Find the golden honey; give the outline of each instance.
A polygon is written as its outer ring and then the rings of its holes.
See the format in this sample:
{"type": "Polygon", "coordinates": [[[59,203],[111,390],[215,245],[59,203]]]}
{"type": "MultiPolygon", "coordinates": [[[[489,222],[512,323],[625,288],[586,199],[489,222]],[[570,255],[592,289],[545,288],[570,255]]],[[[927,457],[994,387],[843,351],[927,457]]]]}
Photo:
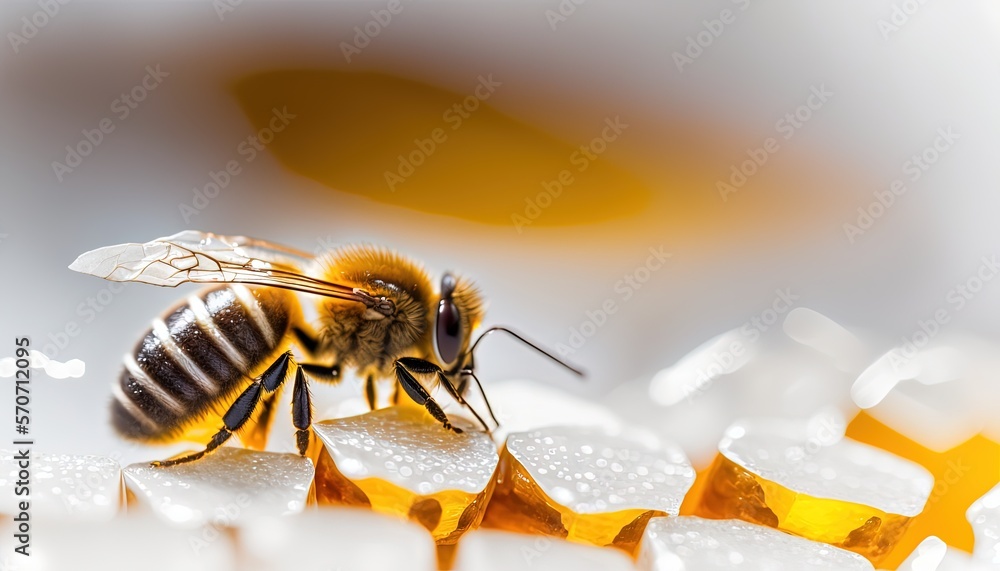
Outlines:
{"type": "Polygon", "coordinates": [[[315,483],[317,502],[321,505],[342,505],[368,507],[378,512],[412,520],[427,528],[438,544],[454,544],[467,529],[478,527],[482,519],[485,507],[493,491],[492,481],[482,493],[474,494],[456,490],[448,490],[427,495],[418,494],[379,478],[370,478],[353,481],[344,476],[337,468],[329,453],[324,449],[320,454],[316,470],[315,483]]]}
{"type": "Polygon", "coordinates": [[[366,507],[377,512],[416,522],[428,530],[437,545],[439,564],[445,569],[454,556],[454,546],[464,532],[479,526],[494,488],[494,476],[498,460],[496,446],[488,435],[468,427],[460,434],[443,427],[423,410],[408,406],[392,406],[358,416],[332,420],[314,424],[314,431],[322,445],[318,453],[314,483],[317,501],[321,505],[340,505],[366,507]]]}
{"type": "Polygon", "coordinates": [[[886,513],[876,508],[851,502],[815,497],[794,491],[757,475],[719,454],[707,472],[705,486],[696,513],[701,516],[716,519],[736,518],[772,527],[859,553],[875,564],[881,562],[902,536],[912,519],[902,515],[886,513]]]}
{"type": "Polygon", "coordinates": [[[500,456],[493,499],[487,507],[483,526],[510,531],[553,536],[584,544],[614,547],[633,555],[650,518],[677,514],[684,496],[694,481],[694,471],[684,453],[677,447],[614,435],[596,427],[548,427],[528,432],[516,432],[509,435],[500,456]]]}
{"type": "Polygon", "coordinates": [[[655,516],[663,516],[667,513],[657,510],[631,509],[595,514],[584,514],[576,513],[550,498],[532,478],[528,470],[505,449],[501,455],[493,498],[487,507],[483,526],[511,531],[560,537],[572,541],[600,546],[613,546],[633,554],[649,519],[655,516]]]}
{"type": "Polygon", "coordinates": [[[882,562],[885,568],[895,568],[929,535],[937,536],[950,546],[961,550],[972,551],[974,538],[971,527],[966,518],[966,511],[972,503],[1000,481],[1000,444],[980,434],[949,450],[941,452],[932,450],[890,428],[862,410],[847,426],[847,436],[891,452],[921,465],[934,475],[935,482],[925,509],[915,517],[894,551],[882,562]]]}

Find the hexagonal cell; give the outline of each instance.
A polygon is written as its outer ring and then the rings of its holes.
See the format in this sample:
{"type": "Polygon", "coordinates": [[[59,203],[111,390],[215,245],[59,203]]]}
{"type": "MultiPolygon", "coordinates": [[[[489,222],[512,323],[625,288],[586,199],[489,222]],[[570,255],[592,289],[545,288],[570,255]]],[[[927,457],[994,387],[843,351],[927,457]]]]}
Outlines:
{"type": "Polygon", "coordinates": [[[690,516],[671,518],[653,518],[647,527],[639,550],[638,568],[644,571],[682,571],[687,570],[710,571],[734,569],[766,569],[770,571],[798,571],[813,570],[860,571],[873,569],[872,564],[860,555],[822,543],[795,536],[772,528],[738,520],[713,520],[690,516]]]}
{"type": "Polygon", "coordinates": [[[876,564],[895,546],[913,517],[922,511],[933,485],[933,477],[922,467],[884,451],[847,439],[805,422],[762,420],[739,422],[731,426],[719,446],[719,454],[707,474],[705,488],[696,511],[698,515],[719,519],[736,518],[773,527],[860,553],[876,564]]]}
{"type": "MultiPolygon", "coordinates": [[[[31,517],[67,521],[105,521],[119,514],[125,504],[125,498],[121,466],[112,459],[98,456],[29,454],[30,490],[31,517]]],[[[19,503],[26,498],[15,495],[23,462],[20,452],[10,453],[0,453],[0,514],[16,515],[19,503]]]]}
{"type": "Polygon", "coordinates": [[[359,508],[327,507],[297,515],[278,518],[255,518],[240,527],[237,534],[237,542],[241,558],[240,568],[245,571],[326,571],[362,569],[373,571],[396,571],[403,569],[418,571],[437,571],[435,544],[424,528],[418,524],[359,508]]]}
{"type": "Polygon", "coordinates": [[[548,535],[600,546],[614,546],[633,553],[647,521],[652,517],[678,513],[680,504],[694,480],[695,472],[681,450],[673,445],[657,446],[611,435],[599,429],[579,427],[556,427],[509,435],[502,453],[494,496],[487,508],[484,526],[512,531],[548,535]]]}
{"type": "Polygon", "coordinates": [[[414,520],[429,530],[439,545],[453,545],[465,530],[478,526],[493,490],[493,475],[498,462],[497,450],[489,436],[467,424],[458,424],[465,430],[460,434],[447,430],[421,410],[408,407],[389,407],[358,416],[321,422],[313,425],[315,432],[324,445],[317,467],[316,488],[317,500],[322,505],[342,505],[370,507],[376,511],[414,520]]]}
{"type": "Polygon", "coordinates": [[[468,533],[460,540],[455,561],[454,571],[509,571],[513,569],[531,569],[535,571],[560,571],[568,569],[579,571],[634,571],[632,560],[620,551],[569,542],[558,538],[493,530],[479,529],[468,533]]]}
{"type": "Polygon", "coordinates": [[[261,452],[241,448],[225,447],[197,461],[168,467],[153,467],[146,463],[133,464],[125,468],[125,479],[129,494],[129,510],[150,510],[164,520],[176,526],[191,528],[209,524],[216,528],[235,526],[252,517],[300,513],[314,498],[312,488],[314,469],[311,460],[292,454],[261,452]]]}

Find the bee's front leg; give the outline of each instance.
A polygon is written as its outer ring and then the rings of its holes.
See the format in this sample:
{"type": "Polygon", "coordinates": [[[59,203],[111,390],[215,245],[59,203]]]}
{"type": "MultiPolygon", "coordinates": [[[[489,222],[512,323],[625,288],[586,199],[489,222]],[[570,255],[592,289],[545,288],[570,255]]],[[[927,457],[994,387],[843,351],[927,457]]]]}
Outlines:
{"type": "MultiPolygon", "coordinates": [[[[396,361],[397,373],[397,379],[399,375],[398,369],[402,367],[405,371],[420,374],[434,374],[436,379],[456,401],[470,411],[484,428],[487,433],[491,432],[490,427],[477,412],[462,396],[463,391],[457,389],[439,366],[429,361],[411,357],[404,357],[396,361]]],[[[401,379],[400,383],[406,391],[406,386],[401,379]]],[[[492,410],[487,400],[487,405],[492,416],[492,410]]],[[[409,391],[406,393],[417,401],[409,391]]]]}
{"type": "Polygon", "coordinates": [[[442,423],[444,427],[457,433],[462,433],[462,430],[452,425],[447,416],[425,388],[416,379],[412,373],[423,374],[440,372],[439,368],[432,363],[418,359],[410,358],[402,358],[395,361],[394,368],[397,381],[409,397],[416,403],[425,407],[432,417],[442,423]]]}

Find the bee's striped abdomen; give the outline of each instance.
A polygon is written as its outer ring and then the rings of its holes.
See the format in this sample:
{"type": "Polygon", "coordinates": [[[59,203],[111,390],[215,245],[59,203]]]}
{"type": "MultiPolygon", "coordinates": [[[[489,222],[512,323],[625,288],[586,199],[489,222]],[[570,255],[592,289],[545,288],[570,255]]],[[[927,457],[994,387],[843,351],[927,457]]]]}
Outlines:
{"type": "Polygon", "coordinates": [[[203,417],[218,400],[241,389],[260,365],[274,356],[289,326],[296,299],[288,292],[266,288],[250,288],[240,285],[230,285],[207,290],[192,296],[163,318],[155,320],[133,352],[125,356],[125,368],[113,389],[112,422],[122,436],[144,440],[167,440],[176,435],[192,420],[203,417]]]}

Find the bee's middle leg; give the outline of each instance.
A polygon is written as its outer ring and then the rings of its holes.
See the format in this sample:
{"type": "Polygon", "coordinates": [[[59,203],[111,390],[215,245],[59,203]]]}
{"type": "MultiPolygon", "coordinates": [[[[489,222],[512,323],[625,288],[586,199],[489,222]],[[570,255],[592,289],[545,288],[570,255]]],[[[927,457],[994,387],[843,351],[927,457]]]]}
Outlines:
{"type": "Polygon", "coordinates": [[[365,392],[366,400],[370,410],[375,410],[377,402],[376,399],[376,394],[375,377],[373,374],[369,374],[366,378],[365,385],[365,392]]]}
{"type": "Polygon", "coordinates": [[[303,370],[300,366],[296,372],[293,389],[292,406],[293,425],[296,429],[296,441],[299,454],[305,457],[310,441],[310,429],[312,420],[311,397],[303,370]]]}

